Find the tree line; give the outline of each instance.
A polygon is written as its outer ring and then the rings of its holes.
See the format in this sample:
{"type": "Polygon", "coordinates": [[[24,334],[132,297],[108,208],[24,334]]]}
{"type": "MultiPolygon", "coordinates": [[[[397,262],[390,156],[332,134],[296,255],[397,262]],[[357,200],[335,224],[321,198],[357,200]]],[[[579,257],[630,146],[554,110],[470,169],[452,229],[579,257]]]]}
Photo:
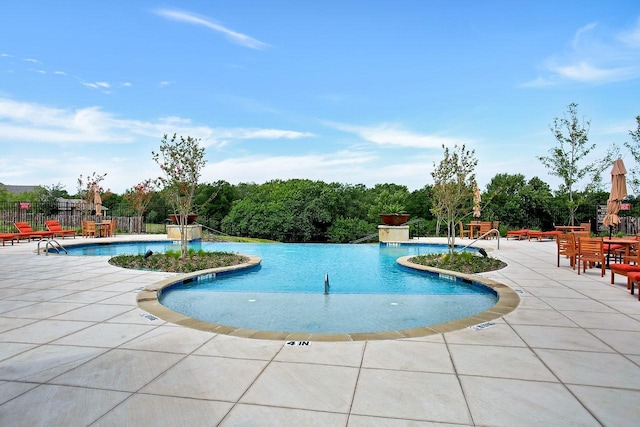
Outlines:
{"type": "MultiPolygon", "coordinates": [[[[434,184],[410,192],[406,186],[394,184],[380,184],[370,187],[360,184],[329,183],[304,179],[274,180],[262,184],[244,183],[234,185],[222,180],[211,183],[199,183],[198,178],[205,154],[195,139],[174,136],[170,141],[166,135],[161,146],[162,158],[152,153],[165,175],[154,185],[152,180],[146,180],[121,195],[105,192],[101,202],[114,214],[141,217],[148,223],[162,223],[170,213],[191,211],[199,215],[199,221],[208,227],[230,235],[260,238],[288,242],[348,242],[376,233],[380,214],[409,213],[412,219],[411,232],[412,236],[445,235],[451,237],[458,222],[471,220],[476,165],[475,152],[464,147],[444,148],[444,159],[433,167],[434,184]],[[186,143],[197,156],[184,156],[186,143]],[[193,169],[192,177],[184,174],[193,169]],[[176,158],[183,159],[179,165],[176,158]]],[[[588,143],[589,122],[578,119],[577,104],[570,104],[563,118],[555,118],[550,128],[557,142],[548,155],[538,157],[550,174],[561,178],[562,183],[555,193],[539,176],[527,180],[523,174],[496,174],[481,194],[481,220],[500,221],[503,234],[508,229],[523,228],[552,229],[553,225],[591,221],[596,215],[596,206],[606,204],[608,197],[601,179],[603,172],[619,154],[619,149],[612,144],[604,158],[588,163],[585,158],[596,146],[588,143]]],[[[9,195],[0,183],[0,202],[10,200],[52,202],[58,197],[71,198],[61,185],[39,187],[27,194],[9,195]]],[[[97,188],[105,175],[94,174],[78,180],[78,198],[90,200],[92,189],[97,188]]],[[[640,164],[640,116],[637,116],[638,130],[629,131],[632,141],[624,143],[636,162],[640,164]]],[[[630,169],[630,186],[637,192],[640,181],[635,169],[630,169]]],[[[634,202],[636,198],[629,196],[627,200],[634,202]]]]}

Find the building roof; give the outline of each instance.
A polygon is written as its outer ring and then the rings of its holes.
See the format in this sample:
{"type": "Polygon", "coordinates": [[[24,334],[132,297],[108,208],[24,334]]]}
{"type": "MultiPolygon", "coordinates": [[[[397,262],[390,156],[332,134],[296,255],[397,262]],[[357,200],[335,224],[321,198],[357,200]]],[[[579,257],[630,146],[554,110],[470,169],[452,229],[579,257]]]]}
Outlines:
{"type": "Polygon", "coordinates": [[[0,183],[0,185],[3,185],[6,189],[9,194],[19,194],[25,192],[30,192],[34,191],[37,186],[33,185],[9,185],[0,183]]]}

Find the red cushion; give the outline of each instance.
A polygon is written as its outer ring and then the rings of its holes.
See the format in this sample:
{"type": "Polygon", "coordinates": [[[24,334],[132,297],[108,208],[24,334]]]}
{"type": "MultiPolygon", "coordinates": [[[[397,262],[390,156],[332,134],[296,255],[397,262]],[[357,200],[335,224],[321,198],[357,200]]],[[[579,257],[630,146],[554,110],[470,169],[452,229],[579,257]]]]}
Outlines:
{"type": "Polygon", "coordinates": [[[636,282],[636,281],[640,280],[640,271],[634,271],[636,272],[631,272],[627,275],[628,279],[628,280],[636,282]]]}
{"type": "Polygon", "coordinates": [[[610,267],[611,271],[618,271],[625,272],[631,274],[633,274],[629,272],[636,272],[640,273],[640,265],[620,264],[611,264],[610,267]]]}
{"type": "Polygon", "coordinates": [[[609,244],[605,243],[604,245],[606,248],[607,246],[609,250],[614,250],[621,249],[625,246],[618,244],[609,244]]]}

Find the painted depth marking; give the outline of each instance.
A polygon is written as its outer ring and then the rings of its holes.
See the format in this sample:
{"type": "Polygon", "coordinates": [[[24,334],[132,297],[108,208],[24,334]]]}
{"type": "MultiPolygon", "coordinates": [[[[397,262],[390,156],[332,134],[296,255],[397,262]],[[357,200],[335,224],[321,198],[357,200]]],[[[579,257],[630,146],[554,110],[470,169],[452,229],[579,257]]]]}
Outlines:
{"type": "Polygon", "coordinates": [[[478,331],[495,326],[497,324],[490,322],[485,322],[477,325],[471,326],[468,328],[475,331],[478,331]]]}
{"type": "Polygon", "coordinates": [[[285,343],[287,344],[285,345],[292,346],[310,346],[310,342],[308,341],[289,341],[285,343]]]}

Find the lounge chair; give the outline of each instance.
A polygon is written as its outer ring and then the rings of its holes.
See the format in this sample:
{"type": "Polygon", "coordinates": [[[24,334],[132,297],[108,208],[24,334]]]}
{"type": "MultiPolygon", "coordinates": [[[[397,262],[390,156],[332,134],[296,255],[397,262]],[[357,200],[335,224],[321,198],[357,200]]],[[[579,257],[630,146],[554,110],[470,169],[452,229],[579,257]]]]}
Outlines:
{"type": "Polygon", "coordinates": [[[42,230],[38,231],[33,230],[30,225],[26,222],[15,222],[14,225],[18,229],[19,233],[17,233],[17,237],[21,238],[25,238],[30,241],[32,239],[37,238],[42,239],[50,237],[53,237],[54,233],[55,232],[42,230]]]}
{"type": "Polygon", "coordinates": [[[528,234],[528,240],[535,239],[539,241],[543,239],[556,240],[558,235],[563,233],[560,231],[537,231],[531,230],[528,234]]]}
{"type": "Polygon", "coordinates": [[[507,235],[506,237],[507,239],[511,237],[516,238],[519,240],[526,239],[527,239],[528,235],[531,230],[527,229],[521,229],[517,230],[513,230],[507,231],[507,235]]]}
{"type": "Polygon", "coordinates": [[[44,222],[48,230],[53,232],[55,236],[60,236],[64,239],[65,235],[72,235],[75,240],[76,235],[76,231],[72,229],[63,229],[57,220],[52,220],[44,222]]]}
{"type": "Polygon", "coordinates": [[[19,236],[18,238],[19,233],[0,233],[0,239],[2,242],[2,246],[5,246],[5,242],[9,240],[13,246],[14,240],[15,240],[19,242],[19,236]]]}

